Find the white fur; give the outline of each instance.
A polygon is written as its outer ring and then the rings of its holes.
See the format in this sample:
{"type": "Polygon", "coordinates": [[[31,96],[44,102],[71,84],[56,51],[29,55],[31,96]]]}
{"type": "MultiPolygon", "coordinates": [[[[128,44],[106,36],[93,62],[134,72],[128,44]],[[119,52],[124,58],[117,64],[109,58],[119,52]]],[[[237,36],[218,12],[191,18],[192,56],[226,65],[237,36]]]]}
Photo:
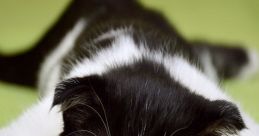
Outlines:
{"type": "Polygon", "coordinates": [[[128,30],[129,31],[131,30],[127,28],[126,27],[124,31],[124,29],[112,30],[111,30],[107,32],[102,34],[95,39],[94,42],[98,42],[103,40],[111,38],[118,37],[122,35],[126,35],[128,30]]]}
{"type": "Polygon", "coordinates": [[[39,89],[42,97],[46,95],[48,92],[53,93],[55,86],[58,82],[60,74],[60,60],[70,51],[73,46],[75,41],[80,34],[83,30],[86,25],[86,21],[84,19],[80,19],[75,25],[72,29],[63,39],[59,44],[55,50],[49,55],[48,56],[43,63],[40,73],[39,77],[39,89]]]}
{"type": "Polygon", "coordinates": [[[164,62],[165,67],[169,70],[172,77],[173,78],[181,84],[187,88],[194,93],[202,96],[210,100],[230,100],[215,83],[208,79],[208,77],[206,76],[199,70],[194,66],[193,66],[187,61],[181,57],[176,56],[172,58],[169,57],[169,58],[164,59],[165,63],[164,62]]]}
{"type": "Polygon", "coordinates": [[[200,59],[204,69],[204,72],[212,81],[217,82],[218,82],[219,78],[217,75],[217,73],[215,67],[212,62],[213,62],[210,54],[208,51],[203,51],[202,53],[201,51],[201,55],[200,59]]]}
{"type": "Polygon", "coordinates": [[[137,59],[141,58],[141,54],[137,47],[136,47],[134,42],[132,38],[128,35],[123,35],[119,37],[117,37],[117,38],[110,48],[101,50],[94,56],[89,59],[87,58],[76,64],[71,71],[65,78],[66,79],[74,77],[83,77],[89,75],[96,74],[100,75],[105,72],[106,72],[111,68],[115,66],[119,66],[133,63],[137,59]]]}
{"type": "Polygon", "coordinates": [[[240,113],[242,114],[242,117],[245,122],[245,123],[247,127],[247,129],[245,129],[240,132],[240,136],[258,136],[259,132],[259,125],[246,114],[244,112],[240,113]]]}
{"type": "Polygon", "coordinates": [[[259,57],[256,51],[252,50],[248,50],[247,52],[248,56],[248,64],[243,67],[240,73],[237,77],[240,79],[246,79],[259,72],[259,57]]]}
{"type": "Polygon", "coordinates": [[[60,106],[55,106],[55,107],[51,109],[53,98],[53,96],[48,96],[43,99],[37,104],[27,111],[20,117],[17,120],[7,127],[0,130],[0,136],[59,136],[60,132],[62,132],[63,128],[63,123],[62,114],[60,111],[60,106]]]}

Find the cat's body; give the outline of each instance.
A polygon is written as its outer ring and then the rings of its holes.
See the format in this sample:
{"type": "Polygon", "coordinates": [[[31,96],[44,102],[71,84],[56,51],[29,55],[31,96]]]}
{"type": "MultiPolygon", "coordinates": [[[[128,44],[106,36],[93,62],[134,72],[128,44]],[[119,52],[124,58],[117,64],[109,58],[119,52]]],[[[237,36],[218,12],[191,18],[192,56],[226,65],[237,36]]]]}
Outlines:
{"type": "Polygon", "coordinates": [[[255,122],[245,115],[237,105],[218,87],[217,82],[220,78],[231,78],[244,73],[246,66],[253,64],[254,57],[248,54],[248,52],[240,48],[212,47],[200,42],[192,43],[187,41],[171,27],[167,21],[159,14],[143,7],[133,0],[86,0],[74,0],[68,9],[58,22],[39,43],[34,49],[28,53],[9,58],[0,57],[1,71],[7,71],[0,74],[1,79],[26,85],[35,85],[37,71],[39,71],[39,88],[41,96],[41,101],[8,127],[0,130],[0,136],[12,136],[16,135],[25,136],[75,136],[79,135],[90,136],[208,136],[255,136],[259,133],[259,129],[255,122]],[[19,69],[10,69],[17,64],[19,69]]]}

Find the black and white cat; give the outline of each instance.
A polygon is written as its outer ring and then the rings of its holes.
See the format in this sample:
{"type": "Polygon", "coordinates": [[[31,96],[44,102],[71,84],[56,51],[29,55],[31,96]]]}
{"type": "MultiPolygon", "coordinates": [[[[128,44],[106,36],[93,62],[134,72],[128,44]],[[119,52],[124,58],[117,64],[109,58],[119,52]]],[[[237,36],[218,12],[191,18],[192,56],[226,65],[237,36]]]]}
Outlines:
{"type": "Polygon", "coordinates": [[[167,21],[164,17],[155,11],[145,8],[133,0],[73,0],[65,13],[39,43],[29,52],[13,57],[0,56],[0,76],[1,80],[7,81],[24,85],[36,86],[37,77],[39,79],[38,85],[40,92],[40,101],[10,125],[0,130],[0,136],[255,136],[259,134],[259,126],[242,111],[222,90],[217,83],[220,79],[233,78],[254,72],[257,65],[255,55],[239,47],[233,48],[212,45],[207,43],[186,41],[167,21]]]}

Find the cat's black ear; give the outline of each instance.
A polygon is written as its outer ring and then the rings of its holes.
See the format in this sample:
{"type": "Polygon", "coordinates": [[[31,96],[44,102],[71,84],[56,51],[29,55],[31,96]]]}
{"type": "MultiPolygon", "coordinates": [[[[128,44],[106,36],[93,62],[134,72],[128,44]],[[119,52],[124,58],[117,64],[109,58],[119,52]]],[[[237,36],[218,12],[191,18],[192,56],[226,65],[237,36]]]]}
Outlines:
{"type": "Polygon", "coordinates": [[[202,131],[200,135],[203,136],[221,136],[222,134],[227,135],[233,135],[238,133],[238,132],[246,127],[244,122],[236,105],[233,104],[229,102],[221,100],[217,100],[217,101],[212,102],[212,105],[210,105],[205,113],[201,118],[200,121],[206,124],[205,126],[206,126],[202,131]]]}
{"type": "Polygon", "coordinates": [[[105,86],[105,80],[100,77],[101,76],[94,75],[92,76],[91,76],[80,78],[73,78],[65,80],[58,84],[55,90],[55,97],[53,105],[61,104],[71,99],[72,98],[76,97],[80,98],[85,95],[88,95],[94,93],[98,93],[97,91],[103,90],[105,86]],[[80,95],[81,97],[79,97],[80,95]]]}
{"type": "Polygon", "coordinates": [[[67,135],[93,135],[93,134],[97,135],[101,135],[107,133],[107,130],[105,116],[103,96],[102,97],[99,95],[104,95],[106,85],[105,81],[102,77],[98,76],[88,76],[90,77],[68,79],[62,82],[57,86],[53,105],[60,105],[63,113],[64,127],[64,131],[60,136],[67,135]]]}

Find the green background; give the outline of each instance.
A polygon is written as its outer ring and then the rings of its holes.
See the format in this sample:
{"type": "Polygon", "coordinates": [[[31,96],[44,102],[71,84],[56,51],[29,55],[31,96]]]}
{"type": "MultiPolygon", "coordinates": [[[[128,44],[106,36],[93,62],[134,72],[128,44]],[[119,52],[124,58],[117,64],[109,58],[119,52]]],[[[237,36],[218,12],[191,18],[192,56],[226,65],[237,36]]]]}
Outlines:
{"type": "MultiPolygon", "coordinates": [[[[205,39],[212,42],[241,43],[246,47],[259,50],[259,0],[141,0],[145,5],[159,10],[165,14],[169,19],[178,29],[181,33],[189,39],[205,39]]],[[[59,16],[70,1],[68,0],[0,0],[0,52],[9,55],[25,51],[32,47],[37,40],[41,37],[59,16]]],[[[20,114],[25,109],[33,103],[37,101],[37,94],[34,88],[28,88],[0,82],[0,126],[5,125],[20,114]]],[[[259,75],[256,75],[250,79],[238,81],[227,81],[226,83],[222,83],[224,89],[237,101],[239,101],[246,111],[259,121],[259,110],[258,106],[259,102],[259,75]]]]}

